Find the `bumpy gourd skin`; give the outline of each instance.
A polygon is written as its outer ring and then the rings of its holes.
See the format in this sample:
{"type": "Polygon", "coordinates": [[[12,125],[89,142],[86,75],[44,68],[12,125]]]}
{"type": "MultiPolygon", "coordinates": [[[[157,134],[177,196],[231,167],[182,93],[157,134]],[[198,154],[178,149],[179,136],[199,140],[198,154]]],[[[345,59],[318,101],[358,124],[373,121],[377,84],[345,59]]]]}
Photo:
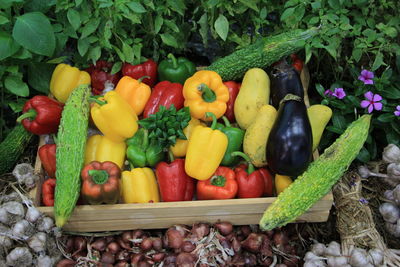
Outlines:
{"type": "Polygon", "coordinates": [[[265,212],[259,223],[262,230],[271,230],[277,227],[281,227],[294,220],[309,209],[316,202],[328,193],[331,188],[338,180],[348,168],[358,154],[367,138],[369,130],[371,115],[364,115],[352,123],[340,137],[329,147],[324,152],[320,157],[310,164],[309,168],[287,188],[283,191],[265,212]]]}
{"type": "Polygon", "coordinates": [[[62,227],[66,223],[74,208],[79,197],[81,184],[80,175],[81,168],[83,167],[85,154],[86,141],[88,125],[90,89],[88,85],[82,85],[73,90],[66,103],[63,110],[57,137],[56,166],[56,177],[57,181],[56,185],[54,210],[56,223],[57,227],[62,227]]]}
{"type": "Polygon", "coordinates": [[[241,79],[246,71],[251,68],[263,68],[268,66],[284,57],[293,53],[304,47],[304,43],[303,40],[307,40],[318,33],[319,29],[314,27],[307,30],[294,30],[261,39],[257,42],[242,49],[238,50],[233,53],[214,62],[206,69],[215,71],[221,76],[224,81],[235,80],[241,79]]]}

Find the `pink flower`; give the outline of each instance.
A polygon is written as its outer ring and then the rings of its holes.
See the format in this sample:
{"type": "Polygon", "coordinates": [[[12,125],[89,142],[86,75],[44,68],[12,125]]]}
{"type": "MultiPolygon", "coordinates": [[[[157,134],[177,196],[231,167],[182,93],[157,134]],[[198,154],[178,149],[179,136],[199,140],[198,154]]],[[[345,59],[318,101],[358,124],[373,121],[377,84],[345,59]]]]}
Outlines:
{"type": "Polygon", "coordinates": [[[394,115],[396,116],[400,116],[400,105],[396,106],[396,111],[394,111],[394,115]]]}
{"type": "Polygon", "coordinates": [[[333,95],[333,92],[332,91],[328,89],[328,91],[327,89],[324,93],[324,95],[331,96],[333,95]]]}
{"type": "Polygon", "coordinates": [[[374,94],[370,91],[369,91],[364,94],[364,95],[367,100],[365,100],[361,101],[361,107],[364,108],[368,107],[368,113],[371,113],[374,109],[377,110],[382,110],[382,103],[378,102],[382,100],[382,97],[378,94],[374,94]]]}
{"type": "Polygon", "coordinates": [[[363,70],[362,69],[361,74],[358,78],[360,80],[364,82],[364,84],[372,84],[374,83],[372,79],[374,78],[374,73],[367,70],[363,70]]]}
{"type": "Polygon", "coordinates": [[[346,95],[346,94],[343,88],[335,88],[333,95],[334,96],[338,98],[339,99],[343,99],[346,95]]]}

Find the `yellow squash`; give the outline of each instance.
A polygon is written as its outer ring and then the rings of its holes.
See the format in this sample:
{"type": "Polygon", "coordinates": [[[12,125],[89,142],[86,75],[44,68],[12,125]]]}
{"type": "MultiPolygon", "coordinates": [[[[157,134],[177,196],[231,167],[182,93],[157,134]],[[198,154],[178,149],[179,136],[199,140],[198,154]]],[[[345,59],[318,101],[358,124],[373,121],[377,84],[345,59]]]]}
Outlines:
{"type": "Polygon", "coordinates": [[[254,121],[250,124],[245,133],[243,144],[243,149],[244,153],[250,157],[252,163],[257,167],[261,167],[267,165],[266,158],[266,149],[268,137],[277,115],[277,111],[273,106],[269,105],[264,105],[258,110],[257,114],[258,114],[254,121]]]}
{"type": "Polygon", "coordinates": [[[318,104],[310,106],[307,110],[308,116],[310,121],[311,129],[312,127],[313,145],[313,151],[317,148],[321,139],[321,137],[326,126],[332,116],[332,111],[330,107],[323,105],[318,104]]]}
{"type": "Polygon", "coordinates": [[[264,105],[269,104],[270,90],[270,81],[268,76],[266,72],[259,68],[252,68],[247,71],[242,81],[241,87],[234,104],[234,114],[237,122],[242,129],[247,129],[256,117],[259,109],[264,105]]]}
{"type": "Polygon", "coordinates": [[[286,189],[289,185],[293,183],[292,178],[288,176],[280,175],[276,174],[275,177],[275,184],[276,194],[278,195],[286,189]]]}

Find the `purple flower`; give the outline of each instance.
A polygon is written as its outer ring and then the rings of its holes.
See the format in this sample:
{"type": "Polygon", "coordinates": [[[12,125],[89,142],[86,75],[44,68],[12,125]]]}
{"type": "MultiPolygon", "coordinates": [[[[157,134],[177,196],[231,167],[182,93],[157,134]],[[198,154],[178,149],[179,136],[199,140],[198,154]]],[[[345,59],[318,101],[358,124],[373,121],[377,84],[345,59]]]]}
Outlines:
{"type": "Polygon", "coordinates": [[[335,88],[333,93],[330,89],[329,91],[329,89],[324,92],[324,96],[325,95],[329,97],[333,96],[339,99],[343,99],[346,95],[345,90],[344,92],[343,88],[335,88]]]}
{"type": "Polygon", "coordinates": [[[394,111],[394,115],[396,116],[400,116],[400,105],[396,106],[396,111],[394,111]]]}
{"type": "Polygon", "coordinates": [[[369,91],[364,94],[364,95],[367,100],[365,100],[361,101],[361,107],[364,108],[368,107],[368,113],[371,113],[374,109],[377,110],[382,110],[382,103],[378,102],[382,100],[382,97],[378,94],[374,94],[370,91],[369,91]]]}
{"type": "Polygon", "coordinates": [[[363,70],[362,69],[361,74],[358,78],[360,80],[364,82],[364,84],[372,84],[374,83],[372,79],[374,78],[374,73],[367,70],[363,70]]]}
{"type": "Polygon", "coordinates": [[[346,95],[346,94],[343,88],[335,88],[333,95],[334,96],[338,98],[339,99],[343,99],[346,95]]]}

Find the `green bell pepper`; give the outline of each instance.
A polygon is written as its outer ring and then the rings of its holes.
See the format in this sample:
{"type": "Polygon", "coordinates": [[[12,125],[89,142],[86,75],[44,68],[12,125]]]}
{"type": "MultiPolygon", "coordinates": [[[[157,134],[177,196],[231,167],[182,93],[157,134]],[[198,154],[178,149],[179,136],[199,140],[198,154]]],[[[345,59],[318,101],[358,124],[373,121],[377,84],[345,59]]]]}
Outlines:
{"type": "Polygon", "coordinates": [[[221,165],[228,166],[232,166],[238,163],[240,159],[240,157],[236,156],[232,156],[231,153],[237,151],[241,151],[242,149],[242,145],[244,137],[245,131],[239,128],[232,127],[228,119],[224,116],[222,116],[223,122],[224,120],[225,125],[218,123],[217,124],[215,128],[223,132],[228,138],[228,146],[225,153],[221,163],[221,165]]]}
{"type": "Polygon", "coordinates": [[[164,160],[165,154],[162,147],[158,145],[156,141],[149,141],[148,135],[148,131],[144,128],[140,128],[135,134],[134,136],[126,140],[127,145],[127,149],[126,153],[129,163],[134,167],[154,167],[158,163],[164,160]]]}
{"type": "Polygon", "coordinates": [[[159,63],[158,68],[158,73],[160,82],[166,80],[175,83],[179,83],[183,85],[186,79],[193,75],[196,71],[196,67],[194,63],[183,57],[175,58],[175,56],[171,54],[168,54],[168,59],[163,60],[159,63]]]}

